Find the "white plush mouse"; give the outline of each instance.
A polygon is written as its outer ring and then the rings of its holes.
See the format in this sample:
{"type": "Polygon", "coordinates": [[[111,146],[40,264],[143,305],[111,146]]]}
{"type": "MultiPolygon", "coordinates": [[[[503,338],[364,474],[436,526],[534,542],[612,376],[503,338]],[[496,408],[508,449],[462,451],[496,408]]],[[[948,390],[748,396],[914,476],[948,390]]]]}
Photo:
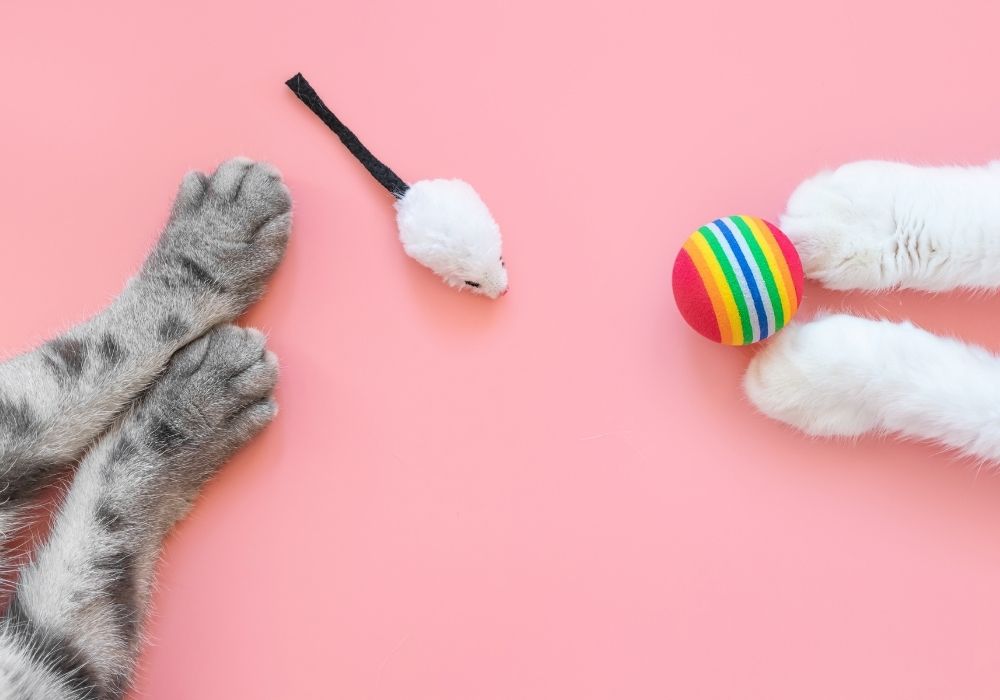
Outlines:
{"type": "Polygon", "coordinates": [[[407,254],[439,275],[449,285],[495,299],[508,291],[508,275],[503,261],[500,229],[483,201],[469,183],[456,179],[440,179],[422,180],[409,185],[372,154],[360,141],[326,106],[300,72],[287,81],[286,85],[328,126],[377,181],[394,196],[400,239],[407,254]]]}

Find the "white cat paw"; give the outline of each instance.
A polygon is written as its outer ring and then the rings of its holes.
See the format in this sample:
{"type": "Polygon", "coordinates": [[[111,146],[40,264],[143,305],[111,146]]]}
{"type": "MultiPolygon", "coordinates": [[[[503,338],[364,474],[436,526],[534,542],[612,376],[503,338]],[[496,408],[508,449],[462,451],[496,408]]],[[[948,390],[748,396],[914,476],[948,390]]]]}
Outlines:
{"type": "Polygon", "coordinates": [[[781,222],[781,228],[794,244],[802,260],[805,274],[832,289],[856,289],[875,290],[895,286],[901,281],[892,260],[896,230],[894,215],[894,195],[901,169],[909,166],[884,162],[859,162],[845,165],[836,170],[824,172],[801,183],[791,196],[781,222]]]}
{"type": "Polygon", "coordinates": [[[744,388],[751,402],[764,414],[814,436],[858,436],[879,427],[877,408],[868,398],[874,389],[873,382],[877,380],[878,344],[878,323],[850,316],[838,315],[803,324],[793,324],[776,335],[751,362],[744,379],[744,388]]]}

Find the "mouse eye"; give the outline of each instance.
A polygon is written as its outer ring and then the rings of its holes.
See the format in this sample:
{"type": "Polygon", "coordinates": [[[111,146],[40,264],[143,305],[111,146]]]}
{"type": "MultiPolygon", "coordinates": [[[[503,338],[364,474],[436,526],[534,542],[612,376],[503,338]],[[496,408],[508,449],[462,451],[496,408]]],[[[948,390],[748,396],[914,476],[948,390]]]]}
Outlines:
{"type": "Polygon", "coordinates": [[[480,288],[482,284],[472,281],[465,280],[465,285],[475,288],[480,288]]]}
{"type": "Polygon", "coordinates": [[[502,256],[499,258],[501,266],[505,268],[505,262],[502,256]]]}

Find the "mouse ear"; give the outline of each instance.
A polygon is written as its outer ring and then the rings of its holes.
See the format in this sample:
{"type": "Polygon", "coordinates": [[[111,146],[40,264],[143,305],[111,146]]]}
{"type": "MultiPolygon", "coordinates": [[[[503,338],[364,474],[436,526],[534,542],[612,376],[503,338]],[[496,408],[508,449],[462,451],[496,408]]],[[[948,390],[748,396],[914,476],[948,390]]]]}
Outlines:
{"type": "Polygon", "coordinates": [[[410,186],[387,166],[375,157],[361,142],[358,138],[325,104],[301,73],[297,73],[285,83],[294,94],[335,133],[344,145],[380,184],[384,187],[397,199],[403,198],[410,186]]]}

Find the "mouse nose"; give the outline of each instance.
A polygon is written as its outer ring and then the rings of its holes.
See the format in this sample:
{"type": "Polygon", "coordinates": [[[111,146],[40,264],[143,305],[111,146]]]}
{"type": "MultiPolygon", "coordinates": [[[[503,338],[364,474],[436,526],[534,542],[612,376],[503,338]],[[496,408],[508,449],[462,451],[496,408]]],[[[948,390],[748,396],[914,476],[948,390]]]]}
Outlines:
{"type": "Polygon", "coordinates": [[[509,293],[510,289],[509,285],[501,292],[500,297],[506,296],[509,293]]]}

